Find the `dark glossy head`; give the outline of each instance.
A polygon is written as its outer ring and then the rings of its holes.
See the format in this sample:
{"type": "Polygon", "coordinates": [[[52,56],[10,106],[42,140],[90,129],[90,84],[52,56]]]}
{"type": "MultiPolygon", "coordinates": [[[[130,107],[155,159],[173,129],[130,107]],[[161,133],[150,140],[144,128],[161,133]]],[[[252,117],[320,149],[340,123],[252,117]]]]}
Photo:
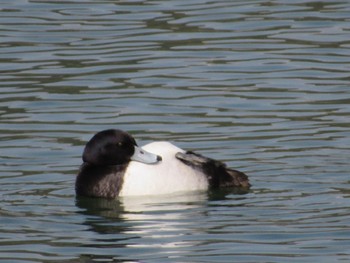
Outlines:
{"type": "Polygon", "coordinates": [[[149,164],[153,164],[158,162],[162,160],[162,158],[155,154],[149,153],[142,149],[138,147],[133,137],[129,134],[123,131],[114,129],[108,129],[100,132],[94,135],[90,141],[86,145],[82,157],[84,162],[89,164],[102,166],[109,165],[119,165],[126,164],[132,160],[149,164]]]}
{"type": "Polygon", "coordinates": [[[123,131],[114,129],[109,129],[96,133],[90,140],[86,145],[82,157],[83,161],[95,165],[113,165],[124,164],[130,161],[135,151],[135,147],[137,145],[133,137],[127,133],[123,131]]]}

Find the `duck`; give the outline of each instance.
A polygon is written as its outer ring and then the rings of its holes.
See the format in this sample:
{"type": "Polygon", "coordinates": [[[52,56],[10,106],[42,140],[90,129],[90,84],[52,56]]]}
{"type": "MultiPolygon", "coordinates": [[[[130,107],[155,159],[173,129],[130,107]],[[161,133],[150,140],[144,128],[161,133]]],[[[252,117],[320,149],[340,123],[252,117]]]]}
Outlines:
{"type": "Polygon", "coordinates": [[[86,144],[82,156],[83,162],[76,177],[75,186],[76,196],[82,196],[113,199],[120,197],[168,194],[179,192],[225,188],[236,188],[249,189],[250,185],[248,177],[245,173],[229,168],[222,162],[191,151],[186,151],[169,142],[163,141],[152,142],[141,147],[138,146],[134,138],[127,132],[117,129],[108,129],[96,133],[86,144]]]}

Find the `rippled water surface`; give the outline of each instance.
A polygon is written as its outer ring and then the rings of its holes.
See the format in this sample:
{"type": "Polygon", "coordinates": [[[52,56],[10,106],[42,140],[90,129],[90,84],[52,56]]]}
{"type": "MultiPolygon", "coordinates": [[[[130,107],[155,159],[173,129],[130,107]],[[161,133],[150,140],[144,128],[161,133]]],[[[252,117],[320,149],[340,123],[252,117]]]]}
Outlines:
{"type": "Polygon", "coordinates": [[[350,1],[279,0],[275,1],[174,0],[168,1],[96,1],[2,0],[0,8],[0,185],[0,262],[346,262],[350,261],[350,181],[349,177],[350,149],[350,1]],[[76,199],[73,186],[85,142],[97,131],[112,127],[130,131],[141,145],[154,140],[169,140],[186,149],[196,149],[199,153],[225,161],[228,165],[249,174],[253,187],[249,193],[242,195],[234,193],[182,193],[169,196],[121,199],[116,201],[76,199]]]}

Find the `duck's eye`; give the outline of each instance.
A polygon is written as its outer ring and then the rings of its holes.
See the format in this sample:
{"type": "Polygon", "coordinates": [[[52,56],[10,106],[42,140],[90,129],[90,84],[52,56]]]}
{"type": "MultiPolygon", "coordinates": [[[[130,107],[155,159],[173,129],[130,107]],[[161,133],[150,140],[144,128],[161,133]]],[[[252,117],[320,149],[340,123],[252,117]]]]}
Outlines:
{"type": "Polygon", "coordinates": [[[117,146],[122,147],[123,145],[123,143],[122,142],[118,142],[117,145],[117,146]]]}

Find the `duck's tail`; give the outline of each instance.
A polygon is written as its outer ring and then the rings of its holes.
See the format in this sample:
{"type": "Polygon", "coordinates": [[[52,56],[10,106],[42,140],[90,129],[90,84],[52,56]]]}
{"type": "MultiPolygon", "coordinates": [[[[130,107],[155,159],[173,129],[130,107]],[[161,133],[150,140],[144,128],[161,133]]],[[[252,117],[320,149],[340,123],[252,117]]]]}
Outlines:
{"type": "Polygon", "coordinates": [[[230,188],[237,187],[249,189],[250,185],[249,180],[247,175],[242,172],[228,168],[227,168],[225,164],[221,162],[201,155],[190,151],[186,152],[180,152],[176,154],[176,158],[197,170],[199,170],[205,174],[208,178],[209,184],[211,189],[220,188],[230,188]]]}

